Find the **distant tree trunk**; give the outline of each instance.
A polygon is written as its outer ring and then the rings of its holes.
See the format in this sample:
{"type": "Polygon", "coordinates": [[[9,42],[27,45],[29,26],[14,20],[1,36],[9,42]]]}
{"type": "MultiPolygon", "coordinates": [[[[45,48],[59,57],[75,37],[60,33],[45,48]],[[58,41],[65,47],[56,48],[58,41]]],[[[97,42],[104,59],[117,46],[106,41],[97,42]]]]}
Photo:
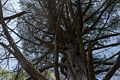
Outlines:
{"type": "Polygon", "coordinates": [[[87,72],[85,66],[85,65],[82,59],[81,60],[79,55],[78,55],[76,46],[70,45],[69,44],[67,52],[68,58],[68,64],[67,68],[68,66],[67,75],[67,80],[87,80],[87,72]]]}

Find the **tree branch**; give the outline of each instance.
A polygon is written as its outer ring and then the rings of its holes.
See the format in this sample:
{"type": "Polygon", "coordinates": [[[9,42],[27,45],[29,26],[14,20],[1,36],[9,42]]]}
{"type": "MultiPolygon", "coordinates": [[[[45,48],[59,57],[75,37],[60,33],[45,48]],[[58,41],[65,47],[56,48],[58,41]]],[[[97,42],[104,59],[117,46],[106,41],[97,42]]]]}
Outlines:
{"type": "Polygon", "coordinates": [[[112,67],[110,69],[103,79],[104,80],[110,80],[110,79],[114,74],[120,66],[120,51],[117,53],[119,54],[116,61],[112,67]]]}

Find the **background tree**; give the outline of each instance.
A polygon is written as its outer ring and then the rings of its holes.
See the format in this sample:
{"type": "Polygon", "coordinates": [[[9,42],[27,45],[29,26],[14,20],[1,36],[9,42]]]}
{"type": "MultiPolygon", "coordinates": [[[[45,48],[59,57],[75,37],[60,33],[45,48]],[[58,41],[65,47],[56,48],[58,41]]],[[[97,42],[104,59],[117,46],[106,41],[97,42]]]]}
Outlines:
{"type": "Polygon", "coordinates": [[[7,49],[8,52],[14,55],[14,56],[18,61],[24,69],[30,76],[31,74],[31,77],[35,80],[42,80],[40,79],[45,80],[46,80],[46,78],[42,76],[40,72],[35,68],[34,67],[23,55],[19,48],[17,47],[16,43],[10,34],[8,30],[8,28],[7,24],[4,19],[3,14],[3,10],[2,9],[4,5],[5,4],[2,4],[1,0],[0,1],[0,15],[1,29],[2,30],[1,33],[1,37],[5,38],[6,40],[6,45],[5,42],[0,42],[0,44],[3,48],[7,49]]]}

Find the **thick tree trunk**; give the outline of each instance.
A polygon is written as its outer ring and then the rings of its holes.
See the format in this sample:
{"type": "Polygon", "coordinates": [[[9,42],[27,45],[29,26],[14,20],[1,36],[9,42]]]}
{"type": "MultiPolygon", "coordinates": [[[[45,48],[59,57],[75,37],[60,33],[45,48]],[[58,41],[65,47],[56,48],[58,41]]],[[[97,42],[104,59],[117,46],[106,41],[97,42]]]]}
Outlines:
{"type": "Polygon", "coordinates": [[[77,50],[76,46],[70,45],[69,44],[67,52],[68,58],[68,64],[67,68],[68,66],[67,76],[67,80],[87,80],[87,73],[85,65],[82,59],[81,60],[79,55],[77,55],[77,50]]]}

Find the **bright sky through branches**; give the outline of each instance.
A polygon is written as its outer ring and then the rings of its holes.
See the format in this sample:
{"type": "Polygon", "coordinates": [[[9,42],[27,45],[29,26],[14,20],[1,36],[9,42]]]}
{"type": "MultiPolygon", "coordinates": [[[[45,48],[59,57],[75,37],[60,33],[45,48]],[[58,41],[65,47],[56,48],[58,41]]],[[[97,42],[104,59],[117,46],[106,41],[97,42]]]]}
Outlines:
{"type": "MultiPolygon", "coordinates": [[[[3,1],[2,4],[4,4],[3,10],[3,14],[5,16],[3,17],[10,16],[19,12],[20,12],[20,6],[19,8],[20,3],[19,5],[19,0],[1,0],[3,1]]],[[[13,70],[15,67],[17,63],[17,60],[14,58],[9,59],[11,60],[4,60],[0,65],[3,69],[8,69],[13,70]],[[6,67],[6,65],[9,65],[9,67],[6,67]]],[[[9,27],[13,29],[16,27],[16,19],[12,20],[8,23],[8,25],[9,27]]],[[[19,38],[13,33],[11,33],[12,37],[16,40],[19,38]]],[[[13,57],[12,54],[11,56],[13,57]]],[[[1,52],[0,51],[0,53],[1,53],[1,52]]]]}

